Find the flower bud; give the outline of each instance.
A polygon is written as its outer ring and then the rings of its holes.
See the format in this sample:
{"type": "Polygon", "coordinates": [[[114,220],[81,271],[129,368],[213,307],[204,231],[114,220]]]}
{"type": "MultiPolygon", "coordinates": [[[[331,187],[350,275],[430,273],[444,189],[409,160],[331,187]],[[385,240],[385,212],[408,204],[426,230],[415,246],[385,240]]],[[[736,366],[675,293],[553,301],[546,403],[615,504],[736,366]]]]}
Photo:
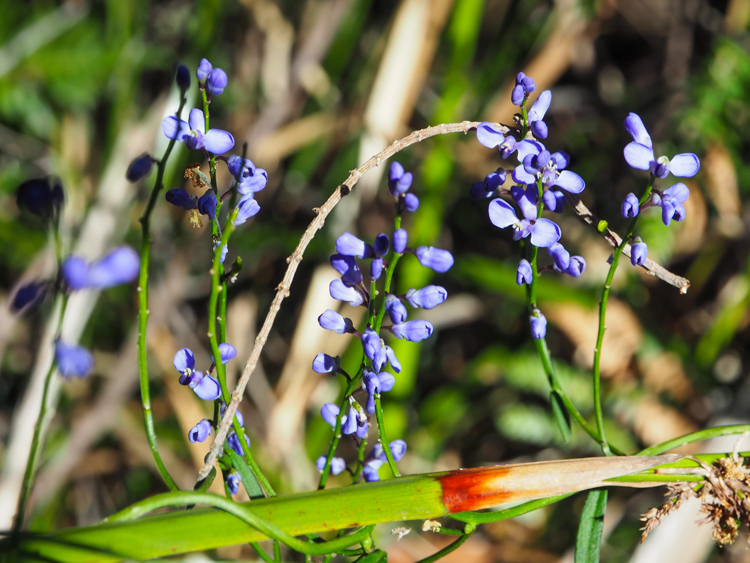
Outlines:
{"type": "Polygon", "coordinates": [[[226,74],[221,68],[214,68],[209,74],[207,80],[207,91],[210,96],[217,96],[222,94],[228,83],[228,79],[226,74]]]}
{"type": "Polygon", "coordinates": [[[202,442],[211,434],[212,430],[212,425],[210,421],[204,418],[189,431],[188,436],[191,443],[202,442]]]}
{"type": "Polygon", "coordinates": [[[412,289],[408,290],[405,296],[406,300],[412,307],[416,308],[431,309],[443,303],[447,298],[447,291],[443,287],[435,285],[430,285],[418,290],[412,289]]]}
{"type": "Polygon", "coordinates": [[[430,268],[439,273],[446,273],[452,266],[454,261],[453,257],[449,251],[432,247],[420,246],[415,251],[416,256],[422,266],[430,268]]]}
{"type": "Polygon", "coordinates": [[[631,248],[631,262],[633,266],[640,266],[644,264],[648,254],[648,248],[646,244],[642,242],[642,241],[639,237],[631,248]]]}
{"type": "Polygon", "coordinates": [[[408,235],[406,229],[400,228],[394,232],[393,237],[393,249],[396,254],[402,254],[405,250],[407,245],[408,239],[408,235]]]}
{"type": "Polygon", "coordinates": [[[83,377],[89,374],[92,370],[94,366],[94,359],[91,353],[83,347],[74,345],[68,345],[59,340],[55,344],[55,358],[57,363],[57,367],[62,377],[67,379],[71,377],[83,377]]]}
{"type": "Polygon", "coordinates": [[[531,284],[533,277],[532,269],[531,265],[528,260],[522,259],[519,263],[517,270],[517,274],[516,281],[518,285],[531,284]]]}
{"type": "Polygon", "coordinates": [[[401,339],[405,339],[412,342],[418,342],[427,338],[433,333],[433,327],[430,322],[421,320],[416,320],[394,325],[390,328],[395,336],[401,339]]]}
{"type": "Polygon", "coordinates": [[[126,172],[126,179],[132,183],[136,182],[143,178],[147,177],[151,172],[153,168],[154,160],[147,152],[132,160],[126,172]]]}
{"type": "Polygon", "coordinates": [[[196,71],[196,76],[200,84],[204,85],[210,73],[213,69],[212,64],[205,58],[200,61],[196,71]]]}
{"type": "Polygon", "coordinates": [[[176,69],[175,80],[178,86],[183,93],[189,89],[191,81],[189,69],[183,64],[179,64],[176,69]]]}
{"type": "Polygon", "coordinates": [[[532,314],[530,318],[531,332],[533,339],[543,339],[546,335],[546,331],[547,321],[543,314],[537,309],[534,309],[532,314]]]}

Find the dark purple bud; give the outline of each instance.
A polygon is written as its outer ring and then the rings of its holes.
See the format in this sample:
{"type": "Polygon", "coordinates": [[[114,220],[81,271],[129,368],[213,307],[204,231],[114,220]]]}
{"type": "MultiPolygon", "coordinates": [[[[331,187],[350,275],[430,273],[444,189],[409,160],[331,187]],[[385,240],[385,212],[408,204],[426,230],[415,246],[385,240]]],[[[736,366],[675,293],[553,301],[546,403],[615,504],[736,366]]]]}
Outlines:
{"type": "Polygon", "coordinates": [[[214,68],[209,74],[207,80],[207,91],[210,96],[217,96],[222,94],[227,85],[228,81],[226,73],[221,68],[214,68]]]}
{"type": "Polygon", "coordinates": [[[197,68],[196,73],[197,78],[200,84],[203,85],[207,79],[213,68],[211,64],[208,60],[204,58],[200,62],[197,68]]]}
{"type": "Polygon", "coordinates": [[[342,280],[336,279],[331,282],[329,286],[329,292],[332,298],[347,302],[353,306],[357,306],[363,304],[364,300],[364,295],[354,287],[346,285],[342,280]]]}
{"type": "Polygon", "coordinates": [[[530,127],[532,132],[533,132],[534,136],[540,139],[546,139],[548,136],[548,127],[544,121],[539,120],[532,123],[530,127]]]}
{"type": "Polygon", "coordinates": [[[394,232],[393,237],[393,249],[396,254],[401,254],[405,251],[408,241],[408,234],[406,230],[401,228],[394,232]]]}
{"type": "Polygon", "coordinates": [[[521,84],[523,87],[524,92],[527,96],[533,92],[537,88],[533,79],[527,76],[522,79],[521,84]]]}
{"type": "Polygon", "coordinates": [[[412,174],[408,172],[404,172],[403,166],[397,162],[393,162],[390,167],[389,172],[388,187],[393,196],[397,196],[407,192],[411,185],[413,180],[412,174]]]}
{"type": "Polygon", "coordinates": [[[557,242],[547,247],[549,255],[554,261],[558,269],[565,271],[569,267],[570,261],[570,254],[561,243],[557,242]]]}
{"type": "Polygon", "coordinates": [[[533,277],[532,269],[531,265],[528,260],[522,259],[519,263],[517,270],[517,274],[516,281],[518,285],[531,284],[533,277]]]}
{"type": "Polygon", "coordinates": [[[562,213],[566,202],[565,195],[561,192],[557,190],[546,190],[543,195],[543,200],[546,209],[558,213],[562,213]]]}
{"type": "Polygon", "coordinates": [[[324,353],[318,353],[316,356],[312,364],[312,369],[317,373],[334,373],[338,371],[340,366],[340,361],[338,357],[334,358],[324,353]]]}
{"type": "Polygon", "coordinates": [[[21,184],[17,190],[17,203],[18,207],[40,217],[46,221],[52,219],[58,214],[60,209],[64,202],[64,195],[62,185],[58,179],[51,177],[34,179],[29,180],[21,184]]]}
{"type": "Polygon", "coordinates": [[[637,197],[633,193],[629,193],[626,197],[621,207],[621,213],[623,217],[628,218],[636,217],[639,213],[639,201],[637,197]]]}
{"type": "Polygon", "coordinates": [[[530,318],[531,332],[533,338],[538,340],[544,338],[546,335],[546,331],[547,321],[543,314],[537,309],[534,309],[530,318]]]}
{"type": "Polygon", "coordinates": [[[398,297],[393,294],[387,294],[385,301],[385,310],[393,324],[400,324],[405,322],[408,313],[406,308],[398,297]]]}
{"type": "Polygon", "coordinates": [[[447,298],[447,292],[445,288],[435,285],[430,285],[418,290],[412,289],[407,291],[405,298],[410,305],[415,308],[431,309],[445,302],[447,298]]]}
{"type": "Polygon", "coordinates": [[[93,370],[94,364],[94,359],[91,353],[83,347],[74,345],[70,346],[59,340],[55,344],[55,357],[58,369],[62,377],[66,378],[75,377],[83,377],[89,374],[93,370]]]}
{"type": "Polygon", "coordinates": [[[237,206],[238,212],[233,224],[237,226],[244,224],[248,219],[253,217],[260,211],[260,207],[256,200],[253,197],[251,192],[251,194],[244,196],[239,202],[237,206]]]}
{"type": "Polygon", "coordinates": [[[253,162],[249,159],[246,158],[243,160],[242,156],[232,155],[226,158],[227,167],[231,175],[235,178],[239,175],[241,181],[254,175],[256,168],[253,162]]]}
{"type": "Polygon", "coordinates": [[[496,171],[489,174],[485,177],[485,186],[487,191],[493,191],[501,187],[505,182],[507,178],[507,170],[500,168],[496,171]]]}
{"type": "Polygon", "coordinates": [[[453,256],[449,251],[432,247],[421,246],[416,249],[415,253],[420,264],[433,270],[440,273],[445,273],[451,268],[454,262],[453,256]]]}
{"type": "Polygon", "coordinates": [[[197,199],[195,196],[188,194],[188,192],[182,188],[178,188],[167,191],[166,195],[166,199],[169,203],[187,210],[191,210],[197,208],[197,199]]]}
{"type": "Polygon", "coordinates": [[[33,311],[44,301],[49,287],[49,282],[45,281],[33,281],[20,287],[15,293],[11,302],[10,309],[14,314],[25,313],[33,311]]]}
{"type": "Polygon", "coordinates": [[[323,420],[331,426],[335,428],[337,418],[340,412],[340,408],[336,405],[332,403],[325,403],[321,408],[321,416],[323,420]]]}
{"type": "Polygon", "coordinates": [[[149,176],[153,168],[154,160],[149,154],[145,153],[135,158],[130,164],[126,172],[126,179],[132,183],[136,182],[143,178],[149,176]]]}
{"type": "Polygon", "coordinates": [[[639,266],[643,265],[647,257],[648,253],[648,248],[646,244],[642,242],[641,238],[637,238],[635,243],[631,246],[631,262],[633,266],[639,266]]]}
{"type": "Polygon", "coordinates": [[[517,106],[521,106],[525,98],[523,86],[518,83],[513,89],[511,95],[511,100],[512,104],[517,106]]]}
{"type": "Polygon", "coordinates": [[[226,481],[227,487],[229,491],[232,495],[236,495],[238,493],[241,480],[240,476],[237,473],[233,472],[227,476],[226,481]]]}
{"type": "Polygon", "coordinates": [[[342,275],[342,280],[346,285],[353,286],[363,281],[363,276],[354,257],[340,254],[335,254],[330,257],[330,264],[338,273],[342,275]]]}
{"type": "Polygon", "coordinates": [[[494,190],[488,191],[487,188],[486,182],[474,182],[469,189],[469,193],[470,197],[474,200],[479,200],[484,199],[490,197],[494,194],[494,190]]]}
{"type": "Polygon", "coordinates": [[[331,330],[339,334],[343,334],[349,332],[353,332],[353,324],[351,319],[345,318],[336,312],[329,309],[319,316],[318,321],[321,327],[327,330],[331,330]]]}
{"type": "Polygon", "coordinates": [[[578,277],[584,272],[586,268],[586,264],[585,259],[581,256],[572,256],[570,259],[570,263],[568,267],[564,272],[572,277],[578,277]]]}
{"type": "Polygon", "coordinates": [[[375,239],[373,246],[374,251],[376,256],[381,257],[385,256],[388,252],[389,248],[389,239],[387,235],[381,232],[375,239]]]}
{"type": "Polygon", "coordinates": [[[216,209],[218,201],[212,190],[208,190],[204,195],[200,197],[197,204],[199,212],[204,215],[208,215],[211,221],[214,221],[216,217],[216,209]]]}
{"type": "Polygon", "coordinates": [[[210,421],[204,418],[189,431],[188,436],[191,443],[202,442],[211,434],[212,430],[212,425],[210,421]]]}
{"type": "Polygon", "coordinates": [[[433,327],[430,322],[421,320],[416,320],[394,325],[390,328],[395,336],[401,339],[405,339],[412,342],[418,342],[427,338],[433,333],[433,327]]]}
{"type": "Polygon", "coordinates": [[[368,462],[364,465],[362,473],[363,477],[366,482],[375,482],[380,480],[378,471],[384,462],[379,459],[375,459],[368,462]]]}
{"type": "Polygon", "coordinates": [[[175,80],[178,86],[183,93],[189,89],[191,81],[190,72],[188,68],[182,64],[178,64],[176,71],[175,80]]]}
{"type": "Polygon", "coordinates": [[[405,210],[411,213],[416,212],[419,207],[420,202],[418,197],[412,193],[406,193],[404,197],[404,206],[405,210]]]}
{"type": "Polygon", "coordinates": [[[384,267],[384,263],[382,258],[376,258],[372,260],[370,270],[370,277],[371,281],[378,281],[382,273],[384,267]]]}

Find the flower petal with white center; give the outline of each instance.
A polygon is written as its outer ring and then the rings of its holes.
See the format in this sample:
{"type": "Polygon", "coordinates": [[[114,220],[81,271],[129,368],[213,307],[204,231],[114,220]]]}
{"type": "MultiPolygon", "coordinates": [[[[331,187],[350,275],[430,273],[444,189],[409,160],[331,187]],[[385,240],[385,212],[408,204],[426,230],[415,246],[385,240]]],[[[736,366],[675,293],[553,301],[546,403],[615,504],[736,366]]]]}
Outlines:
{"type": "Polygon", "coordinates": [[[654,154],[652,149],[645,145],[635,142],[631,142],[625,147],[623,152],[625,159],[631,167],[643,170],[648,170],[654,160],[654,154]]]}

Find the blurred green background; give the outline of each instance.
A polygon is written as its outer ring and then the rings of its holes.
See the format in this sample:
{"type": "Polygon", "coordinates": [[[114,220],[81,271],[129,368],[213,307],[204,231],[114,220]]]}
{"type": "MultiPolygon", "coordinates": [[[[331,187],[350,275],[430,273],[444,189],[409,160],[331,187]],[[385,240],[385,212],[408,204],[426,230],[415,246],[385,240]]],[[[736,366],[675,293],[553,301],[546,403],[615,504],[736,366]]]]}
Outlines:
{"type": "MultiPolygon", "coordinates": [[[[553,93],[547,147],[572,154],[572,167],[588,183],[581,199],[618,232],[626,228],[618,209],[627,192],[643,190],[647,177],[628,168],[620,154],[629,138],[621,124],[629,111],[641,114],[661,155],[695,151],[703,161],[700,174],[688,182],[687,220],[666,229],[656,211],[645,214],[638,227],[652,258],[693,282],[686,296],[624,264],[616,279],[603,360],[607,426],[611,441],[629,452],[719,422],[749,419],[748,334],[750,271],[747,225],[750,123],[750,0],[600,0],[382,0],[30,1],[0,1],[0,302],[0,515],[13,516],[20,452],[38,408],[39,392],[32,383],[47,342],[51,303],[23,319],[12,316],[7,305],[19,281],[53,275],[54,263],[43,227],[16,209],[15,188],[27,178],[53,173],[63,180],[68,198],[63,223],[67,249],[92,258],[122,241],[139,246],[139,217],[153,179],[132,186],[123,179],[128,162],[146,150],[159,157],[166,145],[159,123],[177,104],[172,72],[180,61],[193,70],[203,56],[228,73],[230,85],[211,105],[212,125],[230,131],[271,181],[258,197],[262,212],[234,235],[229,260],[241,255],[246,267],[229,294],[229,339],[240,351],[232,378],[237,377],[293,249],[314,212],[355,167],[413,129],[459,120],[513,121],[509,95],[515,74],[522,70],[553,93]]],[[[485,202],[471,202],[467,188],[503,163],[470,134],[432,138],[396,157],[414,175],[421,208],[406,220],[411,245],[428,244],[450,249],[457,261],[450,273],[435,275],[406,258],[397,276],[399,291],[436,282],[448,288],[450,301],[426,315],[437,333],[422,345],[399,342],[393,345],[405,369],[384,401],[389,438],[404,438],[410,446],[402,465],[406,473],[597,454],[595,444],[576,428],[571,444],[562,444],[549,407],[547,384],[528,334],[524,296],[513,278],[519,254],[509,235],[488,223],[485,202]]],[[[98,363],[94,377],[61,385],[33,505],[33,529],[91,524],[129,503],[165,489],[151,461],[141,424],[134,342],[136,299],[132,284],[83,298],[62,335],[93,349],[98,363]]],[[[346,366],[360,361],[348,338],[327,334],[316,325],[317,315],[334,304],[326,290],[334,271],[326,265],[336,237],[347,229],[366,239],[391,230],[393,211],[380,166],[346,197],[309,248],[241,407],[260,463],[282,494],[314,487],[317,473],[311,463],[326,450],[331,431],[316,415],[322,403],[336,400],[340,384],[310,371],[315,353],[342,354],[346,366]]],[[[180,484],[191,486],[208,446],[187,442],[186,431],[208,412],[189,390],[178,385],[171,363],[177,349],[190,346],[201,364],[209,358],[205,336],[210,234],[160,199],[153,222],[152,307],[149,348],[157,431],[167,464],[180,484]]],[[[596,307],[610,249],[569,210],[559,219],[566,248],[585,257],[589,267],[581,279],[544,275],[539,305],[551,323],[547,336],[565,388],[586,416],[592,415],[590,371],[596,326],[596,307]]],[[[488,526],[455,555],[465,561],[557,561],[572,544],[583,498],[575,498],[523,519],[488,526]]],[[[660,492],[633,493],[613,492],[602,560],[629,561],[639,538],[639,515],[660,502],[660,492]]],[[[383,529],[391,561],[411,561],[430,554],[441,539],[413,533],[398,543],[383,529]]],[[[203,158],[180,145],[165,176],[167,189],[183,185],[183,168],[203,158]]],[[[717,552],[708,544],[689,561],[750,561],[744,546],[717,552]]],[[[249,550],[232,546],[210,557],[250,559],[249,550]]],[[[353,461],[354,445],[344,442],[340,451],[353,461]]],[[[190,103],[200,100],[194,78],[190,103]]],[[[222,167],[219,184],[230,185],[222,167]]]]}

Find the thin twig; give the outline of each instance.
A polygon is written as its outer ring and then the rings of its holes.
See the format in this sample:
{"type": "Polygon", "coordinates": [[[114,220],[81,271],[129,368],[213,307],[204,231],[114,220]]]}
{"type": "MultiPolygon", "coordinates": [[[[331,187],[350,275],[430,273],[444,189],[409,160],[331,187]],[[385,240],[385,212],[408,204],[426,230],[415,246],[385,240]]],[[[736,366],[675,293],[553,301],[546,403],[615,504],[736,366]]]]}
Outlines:
{"type": "MultiPolygon", "coordinates": [[[[198,480],[204,479],[210,472],[225,440],[239,403],[242,399],[245,388],[257,364],[283,300],[288,296],[291,285],[304,252],[315,235],[323,226],[327,217],[343,197],[349,194],[355,185],[366,172],[378,166],[397,153],[412,145],[435,136],[453,133],[466,133],[477,128],[481,122],[465,122],[438,125],[419,130],[395,142],[351,172],[345,182],[336,189],[322,207],[314,209],[316,216],[306,230],[292,255],[287,260],[288,266],[281,283],[277,288],[276,293],[250,355],[219,426],[205,463],[198,476],[198,480]]],[[[650,273],[679,288],[682,293],[686,292],[690,284],[688,280],[675,275],[650,260],[647,260],[643,267],[650,273]]],[[[574,195],[571,199],[575,212],[596,229],[599,220],[574,195]]],[[[614,247],[621,239],[617,234],[607,228],[605,237],[614,247]]],[[[516,129],[500,124],[493,124],[506,136],[516,129]]],[[[623,253],[629,256],[630,248],[627,244],[623,253]]]]}

